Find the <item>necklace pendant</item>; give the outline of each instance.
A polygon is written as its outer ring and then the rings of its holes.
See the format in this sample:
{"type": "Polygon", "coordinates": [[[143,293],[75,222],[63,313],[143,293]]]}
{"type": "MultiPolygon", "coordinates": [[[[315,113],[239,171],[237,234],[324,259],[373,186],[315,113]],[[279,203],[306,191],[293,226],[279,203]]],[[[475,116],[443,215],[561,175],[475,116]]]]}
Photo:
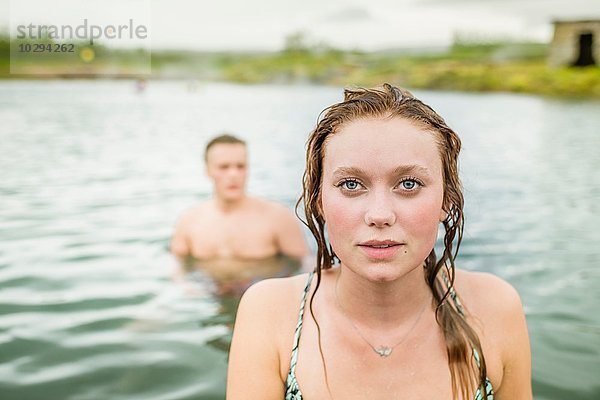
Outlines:
{"type": "Polygon", "coordinates": [[[389,347],[385,346],[381,346],[376,349],[374,349],[375,351],[380,357],[385,358],[389,356],[392,352],[393,349],[389,347]]]}

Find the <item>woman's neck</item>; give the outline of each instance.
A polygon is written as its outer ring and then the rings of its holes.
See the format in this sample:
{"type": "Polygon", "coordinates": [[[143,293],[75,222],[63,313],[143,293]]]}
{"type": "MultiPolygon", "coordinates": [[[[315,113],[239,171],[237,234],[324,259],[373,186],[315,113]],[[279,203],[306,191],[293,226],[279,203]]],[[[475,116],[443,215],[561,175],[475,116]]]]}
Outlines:
{"type": "Polygon", "coordinates": [[[333,287],[334,300],[341,310],[345,314],[357,324],[363,326],[376,326],[382,329],[393,329],[404,324],[410,324],[423,309],[429,305],[432,307],[432,298],[431,291],[424,278],[423,268],[419,266],[400,278],[390,282],[372,282],[357,274],[345,266],[339,266],[333,287]]]}

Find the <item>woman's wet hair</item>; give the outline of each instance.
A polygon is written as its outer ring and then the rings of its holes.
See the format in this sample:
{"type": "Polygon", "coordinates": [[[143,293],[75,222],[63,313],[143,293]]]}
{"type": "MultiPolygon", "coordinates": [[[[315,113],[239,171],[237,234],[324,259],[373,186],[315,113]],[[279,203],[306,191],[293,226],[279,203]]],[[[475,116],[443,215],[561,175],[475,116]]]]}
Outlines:
{"type": "Polygon", "coordinates": [[[317,261],[316,265],[317,283],[310,302],[311,314],[317,324],[320,346],[320,329],[312,310],[313,300],[321,282],[321,270],[332,268],[338,258],[327,241],[325,225],[321,204],[324,156],[328,139],[340,131],[344,125],[359,119],[382,118],[403,118],[435,136],[442,165],[442,171],[444,191],[443,208],[447,216],[442,223],[445,230],[443,241],[444,248],[439,260],[433,248],[425,261],[424,278],[432,292],[436,308],[436,319],[445,337],[454,397],[459,396],[463,399],[472,398],[477,387],[481,387],[482,396],[487,399],[484,388],[487,374],[485,361],[477,333],[468,323],[462,309],[458,309],[449,296],[454,293],[455,260],[462,239],[464,223],[463,209],[464,201],[461,184],[458,174],[458,157],[461,147],[461,142],[458,136],[433,109],[412,95],[409,91],[387,84],[377,88],[354,88],[344,90],[344,100],[328,107],[320,113],[316,126],[307,140],[306,167],[303,177],[303,192],[296,205],[296,211],[303,204],[306,220],[300,217],[310,230],[317,241],[317,261]],[[474,351],[477,355],[480,366],[475,363],[474,351]]]}

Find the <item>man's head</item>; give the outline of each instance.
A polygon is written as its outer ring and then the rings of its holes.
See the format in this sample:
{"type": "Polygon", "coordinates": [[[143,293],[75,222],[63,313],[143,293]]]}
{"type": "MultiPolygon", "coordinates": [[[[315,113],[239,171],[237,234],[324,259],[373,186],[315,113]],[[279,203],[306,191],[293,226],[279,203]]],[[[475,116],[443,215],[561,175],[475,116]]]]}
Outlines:
{"type": "Polygon", "coordinates": [[[247,151],[245,142],[231,135],[224,134],[211,139],[205,148],[205,159],[207,175],[213,180],[215,197],[225,201],[234,201],[242,198],[244,194],[247,174],[247,151]]]}

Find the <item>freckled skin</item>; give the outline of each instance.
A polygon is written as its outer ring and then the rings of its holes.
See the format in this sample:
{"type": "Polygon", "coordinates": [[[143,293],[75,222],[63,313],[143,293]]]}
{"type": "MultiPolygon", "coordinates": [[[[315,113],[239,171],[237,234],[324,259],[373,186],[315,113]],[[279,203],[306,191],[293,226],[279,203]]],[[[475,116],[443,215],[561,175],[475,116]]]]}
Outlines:
{"type": "MultiPolygon", "coordinates": [[[[342,264],[321,270],[319,285],[313,280],[308,295],[295,367],[297,382],[305,399],[453,399],[451,374],[444,330],[436,316],[435,304],[431,303],[431,290],[424,278],[423,262],[434,246],[440,221],[444,219],[442,165],[436,139],[437,135],[401,118],[373,118],[350,121],[329,135],[324,144],[319,211],[326,222],[327,237],[342,264]],[[389,357],[383,359],[375,354],[373,347],[378,345],[393,346],[398,343],[389,357]],[[364,241],[397,241],[403,246],[382,248],[365,245],[364,241]]],[[[291,370],[290,354],[296,345],[294,341],[298,317],[298,299],[304,294],[307,275],[262,281],[245,291],[238,310],[229,358],[227,400],[277,400],[285,397],[286,380],[291,370]]],[[[467,313],[467,322],[472,326],[481,342],[488,377],[493,384],[495,400],[531,399],[531,356],[523,308],[517,293],[509,284],[489,274],[456,270],[454,286],[467,313]]]]}
{"type": "Polygon", "coordinates": [[[329,239],[336,254],[348,268],[372,281],[389,281],[398,279],[421,265],[435,244],[440,220],[444,218],[442,166],[434,134],[421,128],[407,120],[398,117],[390,119],[363,119],[350,122],[329,138],[326,144],[324,162],[322,197],[322,207],[329,239]],[[367,240],[392,240],[406,244],[391,258],[383,260],[372,260],[356,245],[367,240]],[[356,175],[335,173],[341,168],[352,168],[363,171],[356,175]],[[418,166],[412,171],[398,174],[394,170],[404,165],[418,166]],[[343,183],[345,179],[352,179],[358,183],[343,183]]]}

